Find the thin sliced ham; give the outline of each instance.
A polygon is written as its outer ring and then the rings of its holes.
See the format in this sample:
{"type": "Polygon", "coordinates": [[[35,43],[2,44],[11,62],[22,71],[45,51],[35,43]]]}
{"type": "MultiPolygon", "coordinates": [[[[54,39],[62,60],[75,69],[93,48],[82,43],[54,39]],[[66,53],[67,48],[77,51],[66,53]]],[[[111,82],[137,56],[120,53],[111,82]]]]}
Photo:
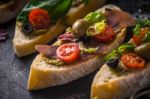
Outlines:
{"type": "Polygon", "coordinates": [[[69,41],[74,42],[78,40],[74,37],[73,33],[64,33],[66,34],[62,34],[57,38],[60,40],[65,41],[69,41]]]}
{"type": "Polygon", "coordinates": [[[118,28],[122,28],[130,26],[135,25],[135,21],[131,15],[126,12],[119,10],[115,9],[111,10],[113,9],[106,9],[105,14],[108,24],[111,25],[114,29],[118,28]]]}
{"type": "Polygon", "coordinates": [[[58,47],[56,46],[42,45],[36,45],[35,49],[39,52],[41,53],[47,57],[52,57],[56,55],[56,51],[58,47]]]}

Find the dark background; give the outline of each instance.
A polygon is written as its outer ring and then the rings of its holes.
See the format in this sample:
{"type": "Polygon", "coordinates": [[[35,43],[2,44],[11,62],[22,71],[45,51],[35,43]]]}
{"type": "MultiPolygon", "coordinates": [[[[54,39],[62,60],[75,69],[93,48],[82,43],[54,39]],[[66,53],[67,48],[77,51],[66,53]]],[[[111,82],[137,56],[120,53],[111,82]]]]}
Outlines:
{"type": "MultiPolygon", "coordinates": [[[[16,57],[14,54],[12,45],[12,41],[14,34],[15,23],[15,19],[13,20],[0,26],[0,28],[3,28],[7,30],[9,38],[4,42],[0,42],[0,99],[89,99],[90,95],[90,89],[93,78],[96,72],[87,76],[72,82],[65,85],[54,87],[49,88],[37,91],[34,91],[30,92],[27,90],[26,89],[29,72],[30,69],[30,65],[32,62],[37,53],[21,58],[16,57]]],[[[108,0],[107,3],[107,4],[112,3],[118,6],[122,9],[129,12],[134,16],[136,17],[139,16],[143,18],[150,18],[150,0],[108,0]]]]}

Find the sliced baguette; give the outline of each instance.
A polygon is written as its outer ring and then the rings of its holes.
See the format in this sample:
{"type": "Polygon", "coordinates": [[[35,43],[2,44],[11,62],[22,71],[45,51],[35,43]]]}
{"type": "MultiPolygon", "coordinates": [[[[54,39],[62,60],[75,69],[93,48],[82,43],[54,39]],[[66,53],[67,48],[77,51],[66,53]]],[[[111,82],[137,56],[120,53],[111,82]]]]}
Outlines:
{"type": "Polygon", "coordinates": [[[30,37],[32,38],[25,36],[22,32],[21,34],[21,30],[20,28],[22,24],[18,22],[16,24],[16,28],[15,35],[13,41],[14,50],[17,56],[20,57],[28,55],[35,52],[36,51],[35,49],[35,45],[38,44],[45,44],[52,40],[53,39],[58,35],[63,32],[66,28],[64,24],[72,25],[74,21],[78,19],[83,17],[90,12],[95,10],[104,4],[106,0],[90,0],[90,2],[86,5],[82,4],[76,7],[72,7],[68,13],[65,19],[61,19],[55,24],[57,25],[51,26],[50,25],[49,31],[47,33],[34,37],[30,37]]]}
{"type": "Polygon", "coordinates": [[[146,68],[140,71],[128,73],[129,74],[123,74],[120,76],[118,76],[115,72],[114,74],[106,64],[102,66],[100,70],[96,75],[93,82],[91,90],[91,99],[127,99],[138,89],[149,85],[150,83],[150,79],[149,81],[150,75],[150,64],[149,62],[146,66],[146,68]]]}
{"type": "MultiPolygon", "coordinates": [[[[105,62],[103,60],[104,56],[96,56],[85,61],[83,61],[79,63],[71,64],[72,65],[63,66],[59,67],[48,64],[44,61],[42,54],[39,54],[35,59],[32,64],[30,70],[29,78],[28,83],[28,90],[36,90],[45,88],[53,86],[65,84],[72,81],[84,76],[91,73],[96,70],[99,66],[103,64],[105,62]]],[[[123,41],[126,33],[126,29],[125,28],[120,31],[120,32],[117,36],[115,40],[109,45],[108,46],[106,50],[106,54],[110,52],[114,49],[118,47],[123,41]]]]}

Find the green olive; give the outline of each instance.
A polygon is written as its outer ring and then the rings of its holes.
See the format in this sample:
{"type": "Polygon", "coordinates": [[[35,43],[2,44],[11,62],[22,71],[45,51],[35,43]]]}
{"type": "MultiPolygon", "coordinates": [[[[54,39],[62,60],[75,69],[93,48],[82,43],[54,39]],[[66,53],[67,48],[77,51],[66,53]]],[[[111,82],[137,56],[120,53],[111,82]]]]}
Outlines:
{"type": "Polygon", "coordinates": [[[91,24],[87,21],[83,19],[80,19],[78,20],[74,23],[72,27],[74,35],[77,37],[81,37],[81,36],[85,35],[87,30],[90,25],[91,24]]]}
{"type": "Polygon", "coordinates": [[[143,44],[135,48],[135,52],[140,56],[147,60],[150,60],[150,42],[143,44]]]}

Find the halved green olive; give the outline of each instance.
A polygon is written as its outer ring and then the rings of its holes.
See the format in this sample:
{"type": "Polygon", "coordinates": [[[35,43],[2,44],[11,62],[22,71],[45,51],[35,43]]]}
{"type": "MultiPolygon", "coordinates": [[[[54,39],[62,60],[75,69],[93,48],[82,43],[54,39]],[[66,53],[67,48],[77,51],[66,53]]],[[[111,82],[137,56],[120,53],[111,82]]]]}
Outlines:
{"type": "Polygon", "coordinates": [[[135,48],[135,53],[136,53],[140,56],[147,60],[150,60],[150,42],[146,43],[145,43],[135,48]]]}
{"type": "Polygon", "coordinates": [[[74,35],[77,37],[81,37],[81,36],[85,35],[87,30],[90,25],[91,24],[87,21],[83,19],[80,19],[78,20],[74,23],[72,27],[74,35]]]}

